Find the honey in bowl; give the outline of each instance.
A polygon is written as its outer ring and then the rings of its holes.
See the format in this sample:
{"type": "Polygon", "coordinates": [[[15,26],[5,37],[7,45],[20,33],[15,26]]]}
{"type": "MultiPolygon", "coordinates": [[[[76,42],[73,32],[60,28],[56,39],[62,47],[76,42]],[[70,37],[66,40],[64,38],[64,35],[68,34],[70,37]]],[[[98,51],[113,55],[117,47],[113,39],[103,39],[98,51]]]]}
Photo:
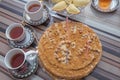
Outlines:
{"type": "Polygon", "coordinates": [[[28,11],[33,12],[35,12],[40,9],[40,5],[38,4],[35,4],[31,5],[28,9],[28,11]]]}
{"type": "Polygon", "coordinates": [[[99,8],[104,9],[108,9],[112,1],[113,0],[99,0],[99,8]]]}

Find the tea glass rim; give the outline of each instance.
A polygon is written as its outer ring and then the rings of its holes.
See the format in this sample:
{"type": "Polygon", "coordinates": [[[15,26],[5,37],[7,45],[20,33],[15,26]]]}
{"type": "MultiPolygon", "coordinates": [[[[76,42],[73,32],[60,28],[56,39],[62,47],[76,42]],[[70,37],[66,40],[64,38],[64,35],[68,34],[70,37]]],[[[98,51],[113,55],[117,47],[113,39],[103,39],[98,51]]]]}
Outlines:
{"type": "MultiPolygon", "coordinates": [[[[6,55],[4,61],[5,64],[8,69],[18,69],[22,66],[24,65],[26,58],[25,53],[22,49],[16,48],[9,50],[6,55]],[[18,66],[14,68],[11,66],[7,64],[9,55],[10,54],[14,54],[11,52],[15,50],[18,51],[18,50],[22,53],[19,53],[24,55],[24,61],[22,62],[23,63],[18,66]]],[[[13,57],[15,55],[11,56],[13,57]]],[[[10,58],[10,60],[11,60],[11,59],[10,58]]],[[[9,62],[10,64],[10,61],[9,62]]]]}
{"type": "Polygon", "coordinates": [[[18,23],[13,23],[9,25],[6,30],[6,37],[9,39],[14,41],[19,39],[23,34],[24,36],[24,30],[25,30],[22,24],[18,23]],[[10,35],[11,30],[16,27],[21,27],[23,30],[22,34],[18,37],[13,39],[10,35]]]}
{"type": "Polygon", "coordinates": [[[26,4],[24,10],[25,8],[25,12],[32,14],[37,13],[41,10],[42,6],[43,6],[41,1],[36,0],[32,0],[30,1],[26,4]],[[39,9],[33,12],[32,12],[28,10],[31,5],[39,3],[40,7],[39,9]],[[33,2],[38,2],[36,3],[31,3],[33,2]]]}

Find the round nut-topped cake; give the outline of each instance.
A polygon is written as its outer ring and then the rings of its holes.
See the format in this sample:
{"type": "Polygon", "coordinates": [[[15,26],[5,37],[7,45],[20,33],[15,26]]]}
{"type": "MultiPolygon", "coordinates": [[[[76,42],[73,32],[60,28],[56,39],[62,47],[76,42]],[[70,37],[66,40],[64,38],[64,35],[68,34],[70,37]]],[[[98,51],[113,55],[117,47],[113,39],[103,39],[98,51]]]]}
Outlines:
{"type": "Polygon", "coordinates": [[[79,79],[84,77],[88,75],[94,68],[99,61],[101,57],[102,51],[102,46],[99,39],[94,31],[86,25],[79,22],[68,21],[67,24],[64,20],[63,22],[57,23],[55,23],[48,28],[44,33],[41,38],[39,42],[38,48],[39,54],[39,58],[42,65],[45,69],[52,77],[60,79],[79,79]]]}

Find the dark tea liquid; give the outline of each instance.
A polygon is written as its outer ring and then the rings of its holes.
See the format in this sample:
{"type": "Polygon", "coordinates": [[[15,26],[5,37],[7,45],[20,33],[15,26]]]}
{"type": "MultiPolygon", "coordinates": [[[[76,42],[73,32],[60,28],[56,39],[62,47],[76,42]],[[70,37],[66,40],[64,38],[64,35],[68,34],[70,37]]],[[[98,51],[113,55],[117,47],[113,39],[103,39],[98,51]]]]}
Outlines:
{"type": "Polygon", "coordinates": [[[108,9],[112,1],[113,0],[99,0],[99,7],[102,9],[108,9]]]}
{"type": "Polygon", "coordinates": [[[10,36],[12,39],[16,39],[16,38],[20,37],[23,32],[23,28],[20,27],[17,27],[13,28],[10,32],[10,36]]]}
{"type": "Polygon", "coordinates": [[[11,60],[11,64],[12,68],[15,68],[19,66],[23,63],[24,59],[24,54],[18,53],[17,54],[13,56],[11,60]]]}
{"type": "Polygon", "coordinates": [[[31,5],[28,9],[28,11],[33,12],[37,11],[38,9],[39,11],[40,5],[38,4],[35,4],[31,5]]]}

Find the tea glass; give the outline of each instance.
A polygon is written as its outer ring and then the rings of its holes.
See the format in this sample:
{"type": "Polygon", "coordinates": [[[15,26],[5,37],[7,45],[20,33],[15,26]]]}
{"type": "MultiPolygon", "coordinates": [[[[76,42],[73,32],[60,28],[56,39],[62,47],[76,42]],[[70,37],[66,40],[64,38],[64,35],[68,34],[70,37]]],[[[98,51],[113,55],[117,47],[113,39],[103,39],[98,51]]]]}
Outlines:
{"type": "Polygon", "coordinates": [[[14,23],[10,24],[6,30],[6,34],[5,32],[7,39],[14,41],[18,41],[17,42],[21,41],[25,38],[26,34],[25,33],[25,29],[22,24],[18,23],[14,23]],[[12,38],[11,35],[19,34],[19,32],[18,34],[19,30],[17,31],[15,32],[17,33],[11,34],[11,31],[16,28],[17,27],[23,28],[21,29],[23,30],[21,34],[20,34],[21,35],[15,38],[12,38]]]}
{"type": "Polygon", "coordinates": [[[32,0],[30,1],[26,4],[24,8],[25,8],[25,13],[29,16],[32,21],[36,21],[40,20],[43,16],[43,3],[40,1],[36,0],[32,0]],[[33,12],[29,11],[29,8],[33,6],[34,7],[33,5],[37,5],[35,4],[40,5],[40,8],[37,10],[33,12]]]}
{"type": "Polygon", "coordinates": [[[99,7],[102,9],[108,9],[109,8],[112,1],[113,0],[99,0],[99,7]]]}
{"type": "Polygon", "coordinates": [[[34,68],[35,68],[38,64],[37,60],[38,62],[37,57],[37,52],[32,50],[28,51],[29,52],[24,52],[23,50],[18,48],[14,48],[14,49],[9,50],[5,56],[4,61],[3,59],[4,62],[2,63],[4,63],[6,67],[13,76],[17,78],[24,78],[29,76],[37,70],[33,69],[34,68]],[[24,56],[24,59],[22,63],[18,66],[16,67],[12,67],[11,61],[14,61],[12,60],[14,56],[18,54],[18,53],[21,54],[25,55],[24,56]],[[36,65],[36,66],[34,65],[35,63],[36,65]]]}

